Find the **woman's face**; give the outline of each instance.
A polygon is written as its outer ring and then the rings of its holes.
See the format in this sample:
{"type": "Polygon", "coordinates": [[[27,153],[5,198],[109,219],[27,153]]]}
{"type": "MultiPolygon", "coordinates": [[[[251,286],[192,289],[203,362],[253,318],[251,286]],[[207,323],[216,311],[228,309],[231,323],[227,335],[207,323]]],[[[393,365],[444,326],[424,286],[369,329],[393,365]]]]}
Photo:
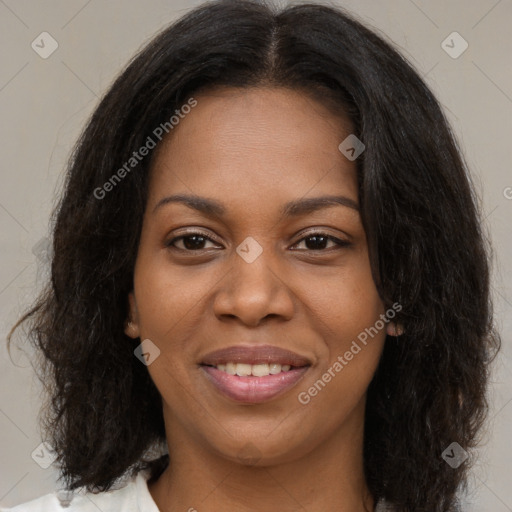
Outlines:
{"type": "Polygon", "coordinates": [[[384,310],[371,274],[365,235],[359,213],[355,162],[349,161],[337,147],[350,133],[350,123],[330,113],[325,107],[300,92],[278,88],[224,89],[196,95],[197,105],[180,120],[158,151],[150,179],[148,199],[134,274],[134,290],[130,297],[132,325],[127,328],[128,335],[152,342],[145,346],[150,374],[162,397],[168,444],[178,446],[185,438],[210,453],[234,461],[252,458],[262,464],[296,460],[332,439],[356,435],[361,439],[366,391],[378,363],[385,337],[385,328],[362,343],[361,333],[378,323],[384,310]]]}

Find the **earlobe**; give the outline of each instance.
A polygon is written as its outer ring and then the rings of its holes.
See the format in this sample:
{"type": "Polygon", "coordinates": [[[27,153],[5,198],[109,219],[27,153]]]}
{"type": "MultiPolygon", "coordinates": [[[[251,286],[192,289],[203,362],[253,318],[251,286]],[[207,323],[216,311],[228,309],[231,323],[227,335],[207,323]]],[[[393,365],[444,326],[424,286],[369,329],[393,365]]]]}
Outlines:
{"type": "Polygon", "coordinates": [[[129,304],[129,314],[128,318],[126,322],[124,331],[126,335],[134,339],[140,337],[138,314],[135,298],[133,292],[130,292],[128,296],[129,304]]]}
{"type": "Polygon", "coordinates": [[[387,324],[386,331],[389,336],[391,336],[396,337],[401,335],[404,333],[404,329],[402,324],[394,322],[390,322],[387,324]]]}

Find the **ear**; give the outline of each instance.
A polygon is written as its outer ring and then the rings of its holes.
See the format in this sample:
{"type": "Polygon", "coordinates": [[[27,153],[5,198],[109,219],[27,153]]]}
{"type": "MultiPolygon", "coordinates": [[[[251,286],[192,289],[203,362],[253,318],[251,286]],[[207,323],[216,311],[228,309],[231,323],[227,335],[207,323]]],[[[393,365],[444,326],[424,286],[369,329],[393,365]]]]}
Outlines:
{"type": "Polygon", "coordinates": [[[138,312],[135,297],[133,291],[128,294],[129,308],[129,313],[124,332],[128,336],[135,339],[140,337],[139,323],[138,312]]]}
{"type": "Polygon", "coordinates": [[[402,324],[394,322],[389,322],[387,325],[386,330],[387,334],[391,336],[396,337],[401,335],[404,333],[404,329],[402,324]]]}

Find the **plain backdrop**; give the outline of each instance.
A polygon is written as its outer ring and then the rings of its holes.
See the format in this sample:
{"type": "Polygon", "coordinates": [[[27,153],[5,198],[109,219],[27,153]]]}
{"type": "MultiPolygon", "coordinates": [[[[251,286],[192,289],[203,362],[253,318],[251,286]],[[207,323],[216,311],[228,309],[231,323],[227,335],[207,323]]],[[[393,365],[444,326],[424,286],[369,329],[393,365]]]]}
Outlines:
{"type": "MultiPolygon", "coordinates": [[[[132,55],[158,31],[200,2],[192,0],[42,0],[0,0],[0,170],[0,312],[0,506],[12,506],[52,491],[56,480],[56,470],[41,468],[31,456],[42,442],[36,419],[42,401],[40,386],[29,363],[30,350],[13,348],[9,358],[4,341],[10,327],[33,298],[46,273],[48,264],[47,245],[49,216],[61,186],[66,159],[85,122],[112,81],[132,55]],[[44,55],[58,43],[58,48],[49,56],[44,55]]],[[[495,367],[491,390],[492,410],[478,464],[472,474],[466,511],[512,512],[512,349],[510,341],[512,330],[512,242],[511,231],[512,209],[512,36],[512,0],[492,0],[338,0],[340,4],[393,43],[403,52],[438,96],[455,131],[482,198],[486,226],[494,246],[493,290],[497,323],[503,338],[503,348],[495,367]]]]}

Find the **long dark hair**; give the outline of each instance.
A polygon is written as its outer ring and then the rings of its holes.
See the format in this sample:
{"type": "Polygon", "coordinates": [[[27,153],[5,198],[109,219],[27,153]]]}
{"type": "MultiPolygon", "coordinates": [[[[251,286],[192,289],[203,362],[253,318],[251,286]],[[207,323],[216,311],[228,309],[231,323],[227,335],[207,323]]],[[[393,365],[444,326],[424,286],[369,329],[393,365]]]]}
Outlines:
{"type": "Polygon", "coordinates": [[[383,355],[368,392],[364,438],[364,467],[368,487],[376,500],[384,498],[400,511],[438,512],[458,509],[456,492],[465,485],[470,460],[454,468],[441,455],[455,441],[465,451],[476,445],[487,410],[486,388],[491,360],[501,344],[492,324],[487,243],[481,231],[478,203],[465,165],[438,102],[416,72],[393,47],[341,10],[317,4],[289,6],[280,11],[261,2],[224,0],[197,7],[157,36],[136,56],[102,99],[76,146],[68,167],[65,191],[54,216],[51,281],[32,309],[18,322],[30,321],[30,338],[40,350],[39,372],[51,399],[42,418],[48,440],[57,453],[66,487],[108,490],[120,475],[149,466],[159,472],[168,458],[150,461],[146,450],[165,441],[161,399],[147,371],[132,352],[138,343],[123,334],[146,197],[151,155],[129,168],[125,164],[171,116],[203,88],[218,86],[255,87],[266,85],[299,89],[341,109],[352,121],[355,135],[366,145],[365,151],[357,161],[361,213],[367,236],[374,280],[386,306],[397,302],[403,307],[397,317],[406,330],[402,336],[386,338],[383,355]]]}

